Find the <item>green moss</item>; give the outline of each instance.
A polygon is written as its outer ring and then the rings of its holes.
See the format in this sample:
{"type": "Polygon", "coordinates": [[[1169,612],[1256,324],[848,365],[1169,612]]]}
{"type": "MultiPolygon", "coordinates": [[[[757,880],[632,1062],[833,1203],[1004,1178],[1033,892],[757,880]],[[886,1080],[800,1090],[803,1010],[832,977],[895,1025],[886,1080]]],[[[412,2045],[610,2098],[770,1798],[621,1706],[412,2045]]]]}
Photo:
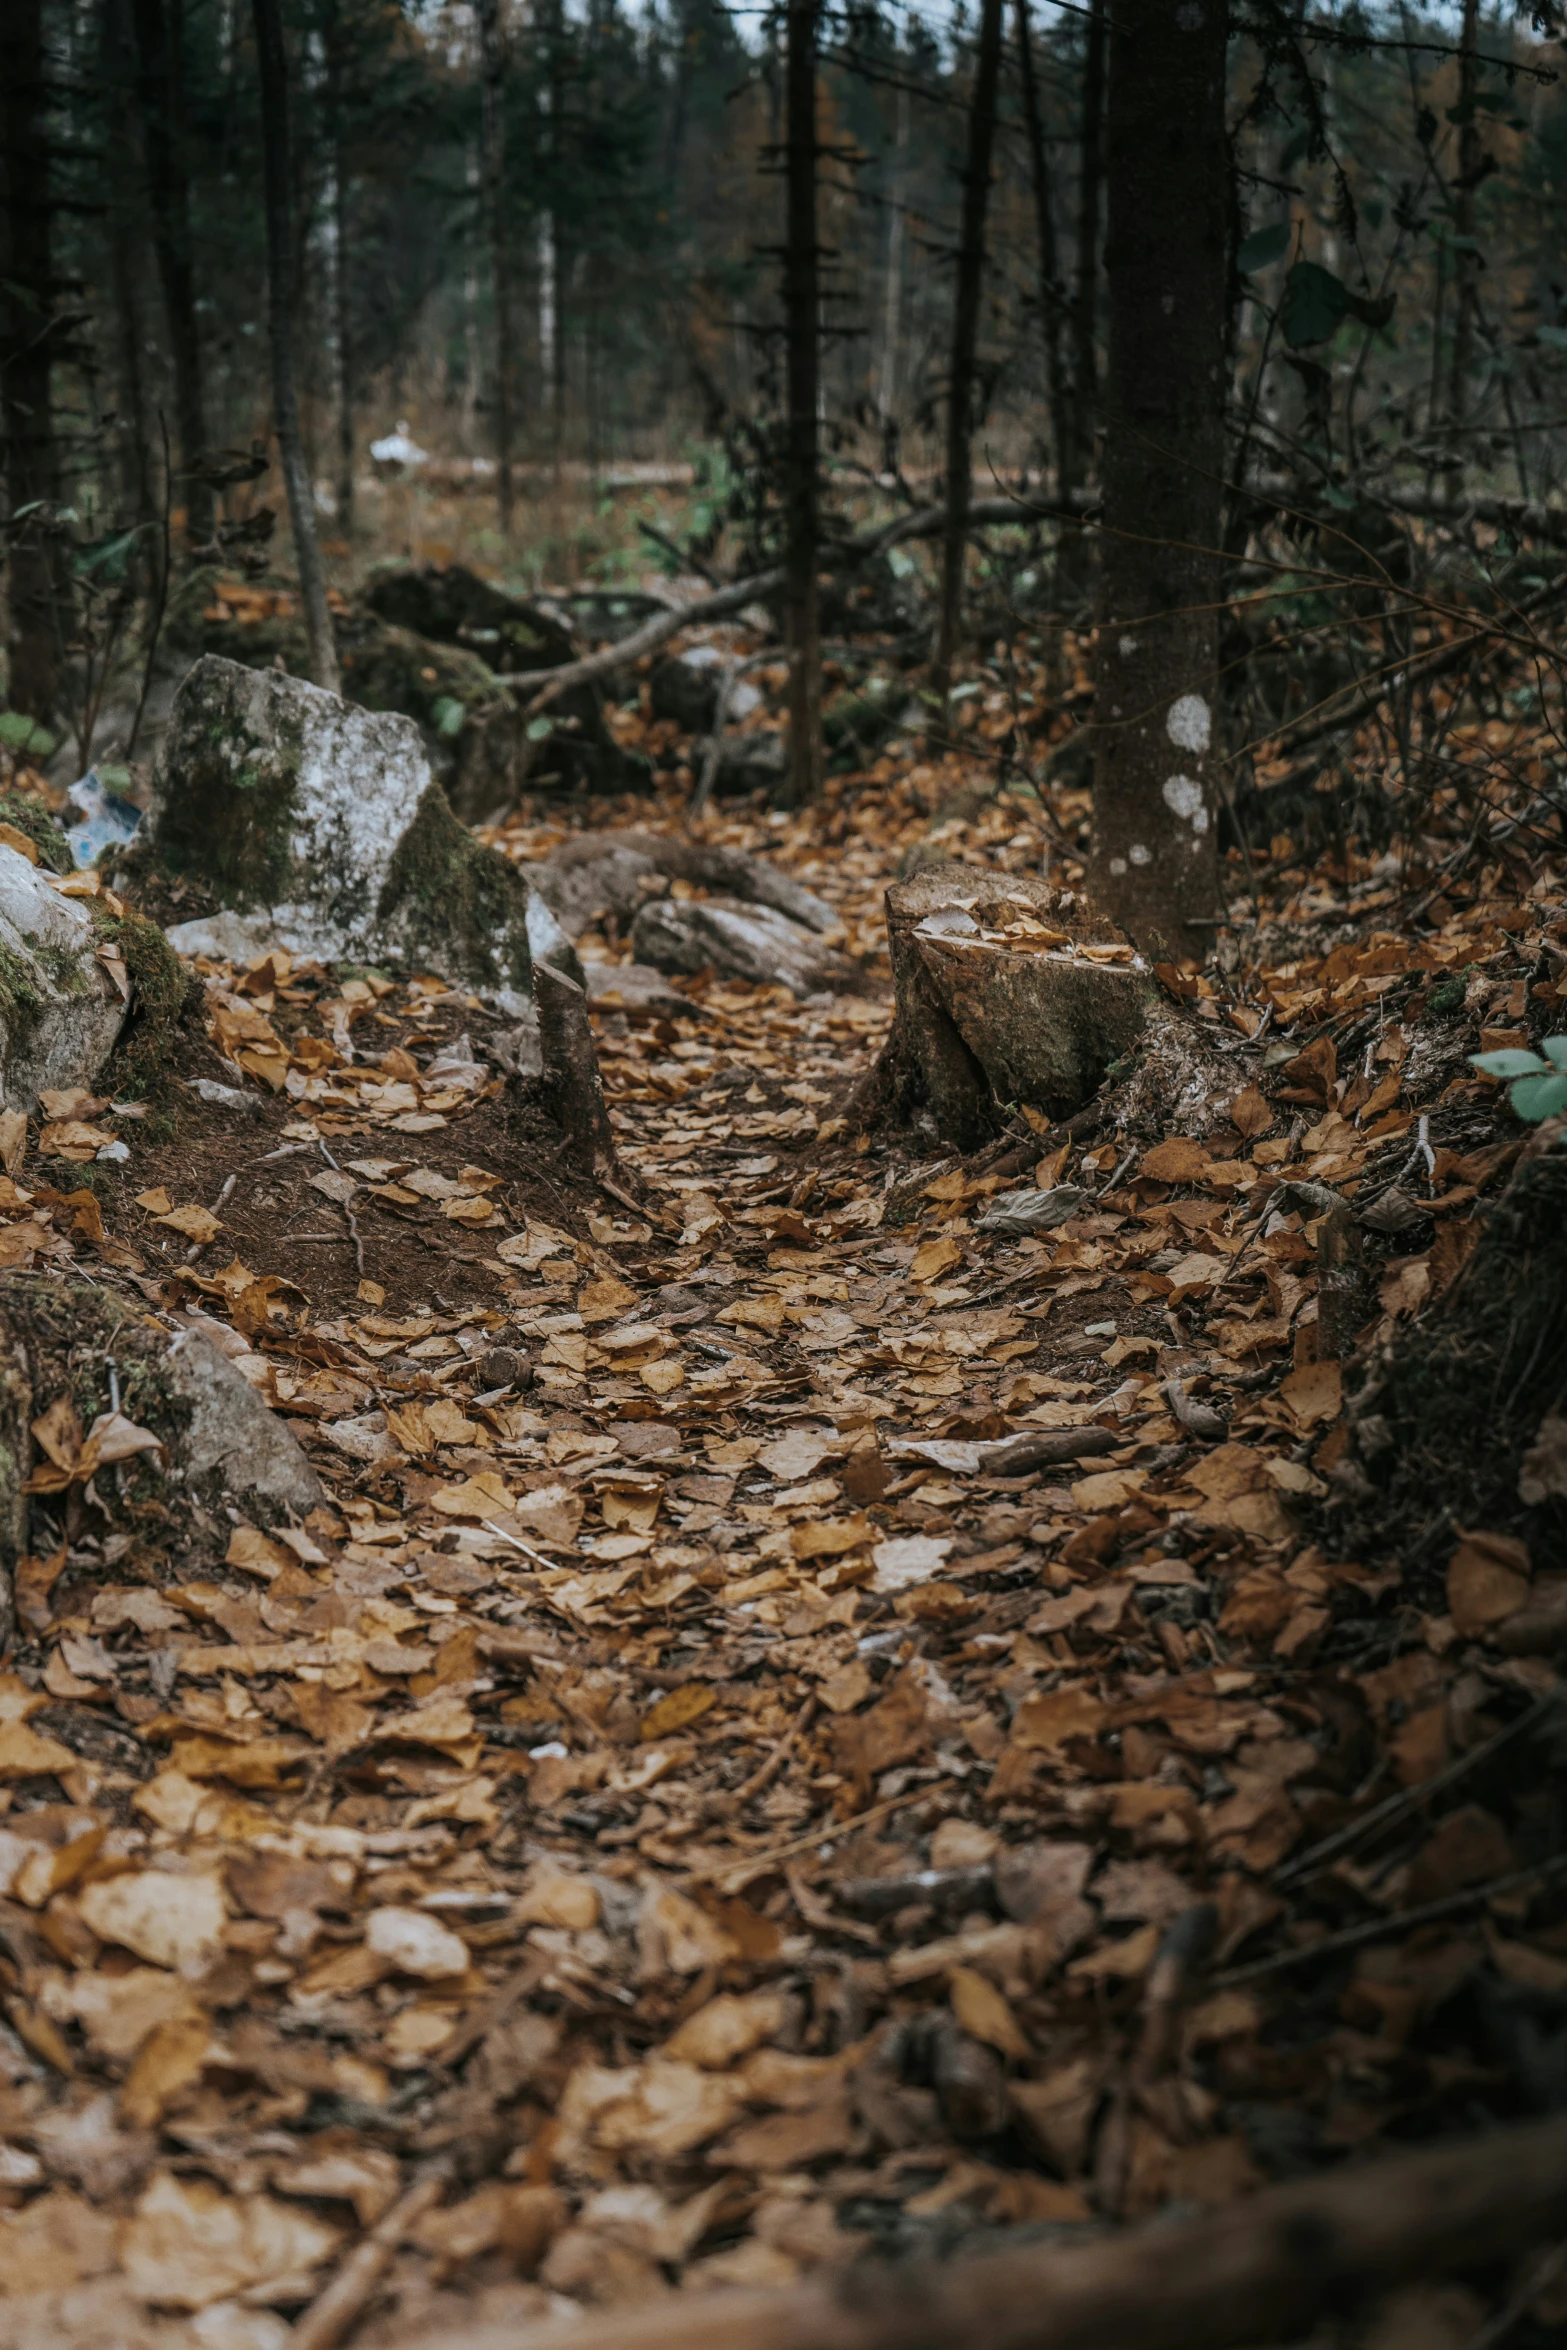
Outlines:
{"type": "Polygon", "coordinates": [[[187,997],[194,990],[199,997],[199,985],[185,970],[160,928],[132,913],[115,917],[96,900],[88,900],[89,910],[100,942],[118,948],[133,987],[130,1011],[110,1062],[106,1077],[117,1098],[138,1098],[154,1085],[164,1070],[187,997]]]}
{"type": "Polygon", "coordinates": [[[422,796],[413,820],[398,845],[377,910],[378,919],[401,930],[410,961],[427,960],[478,985],[528,987],[531,968],[526,939],[527,884],[503,856],[479,844],[454,815],[441,789],[433,784],[422,796]]]}
{"type": "Polygon", "coordinates": [[[38,850],[41,863],[50,870],[62,874],[74,870],[74,856],[64,834],[40,800],[24,793],[0,791],[0,819],[25,835],[38,850]]]}
{"type": "Polygon", "coordinates": [[[0,1024],[14,1047],[36,1021],[44,1008],[44,1001],[38,992],[32,967],[15,951],[0,938],[0,1024]]]}
{"type": "Polygon", "coordinates": [[[175,874],[193,870],[217,892],[221,903],[242,910],[275,903],[286,893],[289,870],[288,811],[293,797],[299,750],[297,731],[280,720],[273,740],[247,738],[248,722],[241,695],[226,692],[218,709],[172,728],[165,752],[166,789],[157,842],[159,860],[175,874]]]}

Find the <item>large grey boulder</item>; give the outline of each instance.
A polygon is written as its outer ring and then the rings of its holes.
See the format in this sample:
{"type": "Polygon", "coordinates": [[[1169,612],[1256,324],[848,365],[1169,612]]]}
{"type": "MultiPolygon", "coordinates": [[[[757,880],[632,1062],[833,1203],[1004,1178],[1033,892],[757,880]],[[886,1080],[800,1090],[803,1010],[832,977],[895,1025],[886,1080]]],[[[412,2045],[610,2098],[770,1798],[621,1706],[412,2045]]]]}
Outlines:
{"type": "Polygon", "coordinates": [[[42,1091],[91,1084],[113,1050],[126,1015],[127,999],[114,974],[115,956],[99,952],[108,944],[89,908],[94,901],[60,896],[41,869],[13,847],[0,847],[0,1107],[32,1112],[42,1091]]]}
{"type": "Polygon", "coordinates": [[[401,962],[483,989],[527,991],[531,972],[529,883],[502,855],[479,844],[454,815],[430,769],[417,726],[400,714],[369,712],[294,678],[208,656],[195,663],[178,690],[160,756],[143,853],[169,872],[202,883],[219,901],[219,914],[171,929],[170,939],[183,953],[254,954],[275,946],[323,961],[401,962]]]}

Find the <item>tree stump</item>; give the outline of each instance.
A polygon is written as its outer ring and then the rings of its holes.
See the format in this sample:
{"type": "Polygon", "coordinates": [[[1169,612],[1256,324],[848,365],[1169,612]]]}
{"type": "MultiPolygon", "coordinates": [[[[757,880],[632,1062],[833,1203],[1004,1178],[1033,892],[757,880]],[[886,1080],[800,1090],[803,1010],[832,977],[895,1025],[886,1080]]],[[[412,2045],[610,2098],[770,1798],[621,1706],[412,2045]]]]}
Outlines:
{"type": "Polygon", "coordinates": [[[543,963],[534,965],[533,980],[538,1019],[545,1096],[549,1111],[564,1133],[567,1160],[584,1175],[614,1178],[618,1170],[613,1134],[598,1064],[585,992],[569,976],[543,963]]]}
{"type": "Polygon", "coordinates": [[[1147,966],[1115,927],[1092,913],[1074,893],[1054,889],[1036,876],[995,873],[954,862],[929,868],[886,891],[889,944],[896,998],[894,1026],[860,1106],[904,1122],[925,1111],[943,1140],[970,1150],[999,1128],[1009,1107],[1026,1104],[1057,1120],[1085,1106],[1113,1064],[1132,1051],[1141,1039],[1156,992],[1147,966]]]}

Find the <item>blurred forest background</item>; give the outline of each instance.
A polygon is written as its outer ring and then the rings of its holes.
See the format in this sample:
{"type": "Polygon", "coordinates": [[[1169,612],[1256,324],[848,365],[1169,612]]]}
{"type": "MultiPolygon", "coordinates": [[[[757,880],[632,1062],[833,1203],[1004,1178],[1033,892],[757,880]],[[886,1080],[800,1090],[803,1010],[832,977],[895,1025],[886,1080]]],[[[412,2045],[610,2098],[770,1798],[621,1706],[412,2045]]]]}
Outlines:
{"type": "MultiPolygon", "coordinates": [[[[1114,31],[1169,10],[993,1],[937,18],[889,8],[546,0],[11,0],[0,35],[5,263],[0,295],[10,747],[71,733],[79,759],[134,754],[123,713],[154,626],[175,633],[199,572],[206,612],[257,613],[238,590],[290,592],[298,561],[271,462],[279,383],[270,356],[260,23],[274,19],[287,75],[284,287],[310,514],[338,605],[389,560],[466,564],[517,592],[593,590],[706,593],[789,560],[784,632],[800,668],[802,573],[852,548],[858,587],[824,612],[829,648],[860,635],[952,726],[977,726],[1005,771],[1035,791],[1091,697],[1085,638],[1106,514],[1103,457],[1116,361],[1109,321],[1117,234],[1179,247],[1186,219],[1222,331],[1222,369],[1204,368],[1216,430],[1209,601],[1224,610],[1225,838],[1285,771],[1332,807],[1321,823],[1385,847],[1389,828],[1331,747],[1375,710],[1383,768],[1470,807],[1475,789],[1434,772],[1453,697],[1428,685],[1503,654],[1510,711],[1552,727],[1567,334],[1567,107],[1553,7],[1330,7],[1238,0],[1229,13],[1224,128],[1164,182],[1114,138],[1114,31]],[[966,691],[1006,690],[995,724],[951,697],[977,651],[992,665],[966,691]],[[94,740],[92,713],[114,707],[117,741],[94,740]]],[[[821,788],[799,741],[813,711],[792,699],[796,796],[821,788]]],[[[1279,828],[1254,806],[1247,856],[1279,828]]],[[[1143,81],[1142,107],[1187,103],[1143,81]]],[[[1557,819],[1532,783],[1532,823],[1557,819]]]]}

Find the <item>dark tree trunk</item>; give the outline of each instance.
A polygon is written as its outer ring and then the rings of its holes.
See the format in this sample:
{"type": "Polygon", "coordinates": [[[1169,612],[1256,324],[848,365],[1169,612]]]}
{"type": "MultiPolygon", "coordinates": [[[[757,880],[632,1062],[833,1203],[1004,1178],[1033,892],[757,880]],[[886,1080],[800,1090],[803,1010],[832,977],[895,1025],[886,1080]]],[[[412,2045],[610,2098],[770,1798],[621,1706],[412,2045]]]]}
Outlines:
{"type": "Polygon", "coordinates": [[[156,510],[151,468],[152,439],[142,356],[141,279],[138,230],[142,225],[139,191],[146,179],[136,135],[134,52],[126,0],[105,0],[101,28],[102,69],[107,97],[106,143],[110,190],[106,224],[114,315],[118,388],[121,498],[137,522],[150,521],[156,510]]]}
{"type": "Polygon", "coordinates": [[[328,128],[331,147],[333,272],[332,277],[332,330],[335,364],[337,467],[336,504],[340,537],[351,541],[355,516],[353,362],[348,268],[349,263],[344,74],[346,41],[335,0],[327,15],[324,39],[328,128]]]}
{"type": "MultiPolygon", "coordinates": [[[[1076,282],[1073,306],[1073,459],[1076,487],[1091,473],[1099,406],[1097,343],[1100,220],[1104,162],[1103,139],[1105,96],[1106,26],[1104,0],[1093,0],[1085,46],[1081,109],[1076,251],[1076,282]]],[[[1064,599],[1085,596],[1091,571],[1091,542],[1081,528],[1063,524],[1059,540],[1058,583],[1064,599]]]]}
{"type": "Polygon", "coordinates": [[[946,519],[938,641],[931,689],[939,707],[945,709],[960,628],[970,500],[977,339],[985,261],[985,227],[989,193],[1002,30],[1002,0],[982,0],[975,79],[970,108],[949,379],[946,464],[946,519]]]}
{"type": "Polygon", "coordinates": [[[514,507],[512,390],[514,377],[512,273],[505,195],[505,58],[497,0],[479,0],[478,14],[481,54],[481,168],[486,231],[490,254],[495,323],[494,441],[499,524],[504,538],[511,534],[514,507]]]}
{"type": "Polygon", "coordinates": [[[1109,340],[1102,461],[1102,575],[1095,697],[1094,845],[1091,878],[1099,903],[1145,950],[1168,956],[1204,951],[1217,904],[1212,735],[1217,694],[1217,604],[1223,461],[1223,347],[1226,270],[1225,10],[1222,0],[1116,0],[1109,87],[1107,270],[1109,340]]]}
{"type": "Polygon", "coordinates": [[[820,624],[817,560],[819,531],[818,452],[820,258],[817,216],[816,52],[819,0],[789,0],[787,15],[786,116],[786,234],[784,274],[787,398],[785,462],[786,536],[786,622],[789,657],[789,757],[791,794],[798,805],[819,797],[823,779],[820,624]]]}
{"type": "Polygon", "coordinates": [[[341,689],[316,523],[314,499],[301,433],[294,364],[294,259],[291,220],[287,63],[279,0],[253,0],[260,95],[268,267],[269,317],[275,425],[294,541],[312,680],[334,694],[341,689]]]}
{"type": "MultiPolygon", "coordinates": [[[[4,246],[0,293],[0,411],[5,433],[8,503],[12,518],[35,505],[52,506],[60,494],[51,402],[54,278],[51,238],[50,149],[41,0],[9,0],[0,14],[0,129],[4,246]]],[[[8,551],[6,586],[9,609],[9,701],[12,708],[46,724],[54,714],[65,620],[57,545],[47,513],[15,524],[8,551]]]]}
{"type": "MultiPolygon", "coordinates": [[[[1455,318],[1448,408],[1450,425],[1460,429],[1466,420],[1479,300],[1480,255],[1475,250],[1475,192],[1483,171],[1483,146],[1476,112],[1477,72],[1478,0],[1464,0],[1460,37],[1458,170],[1453,207],[1455,283],[1455,318]]],[[[1455,441],[1452,454],[1460,453],[1455,441]]]]}
{"type": "Polygon", "coordinates": [[[1065,505],[1079,481],[1075,425],[1062,331],[1065,305],[1061,289],[1050,170],[1033,55],[1028,0],[1015,0],[1016,33],[1022,98],[1035,212],[1039,289],[1053,440],[1055,444],[1058,499],[1065,505]]]}
{"type": "Polygon", "coordinates": [[[194,544],[207,544],[213,535],[212,493],[195,473],[206,449],[201,347],[197,319],[186,158],[183,82],[183,10],[179,0],[132,0],[155,256],[164,299],[174,391],[175,422],[184,487],[187,534],[194,544]]]}

